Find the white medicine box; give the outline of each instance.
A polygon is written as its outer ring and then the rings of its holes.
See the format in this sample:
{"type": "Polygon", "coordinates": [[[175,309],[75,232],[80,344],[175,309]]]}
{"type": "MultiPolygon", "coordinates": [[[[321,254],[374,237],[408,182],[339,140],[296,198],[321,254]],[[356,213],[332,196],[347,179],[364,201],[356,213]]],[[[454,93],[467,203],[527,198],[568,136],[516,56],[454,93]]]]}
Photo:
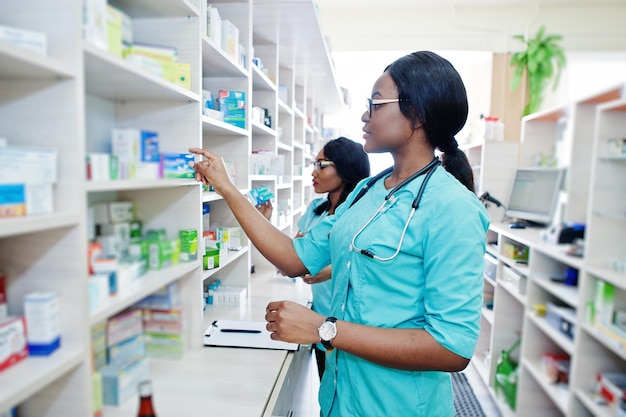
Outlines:
{"type": "Polygon", "coordinates": [[[52,291],[37,291],[26,294],[24,298],[24,315],[26,320],[27,336],[27,342],[30,356],[43,356],[48,355],[59,347],[61,337],[60,328],[59,293],[52,291]]]}

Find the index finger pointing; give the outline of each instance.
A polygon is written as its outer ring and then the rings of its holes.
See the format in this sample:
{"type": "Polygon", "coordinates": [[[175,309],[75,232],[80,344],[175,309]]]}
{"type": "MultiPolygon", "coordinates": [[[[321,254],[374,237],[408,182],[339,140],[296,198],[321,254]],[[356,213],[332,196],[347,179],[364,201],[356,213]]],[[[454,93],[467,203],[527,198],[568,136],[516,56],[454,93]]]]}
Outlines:
{"type": "Polygon", "coordinates": [[[201,155],[208,159],[212,154],[208,151],[201,148],[197,148],[193,147],[188,149],[191,153],[201,155]]]}

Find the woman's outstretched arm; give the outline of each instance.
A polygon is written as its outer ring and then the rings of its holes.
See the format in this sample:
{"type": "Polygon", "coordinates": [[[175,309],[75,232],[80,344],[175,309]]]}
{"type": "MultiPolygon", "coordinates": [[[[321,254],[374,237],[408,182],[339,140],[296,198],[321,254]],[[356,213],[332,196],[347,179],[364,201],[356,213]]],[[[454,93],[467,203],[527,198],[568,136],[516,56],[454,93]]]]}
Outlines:
{"type": "Polygon", "coordinates": [[[196,172],[196,179],[208,185],[212,185],[217,193],[221,196],[229,206],[235,217],[249,238],[263,256],[284,273],[290,276],[299,276],[309,273],[293,248],[292,239],[273,226],[248,200],[234,185],[230,180],[221,156],[200,148],[190,148],[190,152],[204,157],[206,159],[191,164],[196,172]]]}

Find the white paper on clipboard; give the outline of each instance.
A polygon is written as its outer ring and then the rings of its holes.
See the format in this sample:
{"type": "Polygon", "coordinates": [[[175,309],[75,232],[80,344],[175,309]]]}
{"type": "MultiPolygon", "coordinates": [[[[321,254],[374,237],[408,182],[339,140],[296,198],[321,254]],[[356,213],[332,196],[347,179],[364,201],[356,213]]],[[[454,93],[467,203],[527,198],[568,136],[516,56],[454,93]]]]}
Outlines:
{"type": "Polygon", "coordinates": [[[294,351],[298,349],[299,344],[272,340],[269,333],[266,329],[266,322],[243,321],[223,320],[215,320],[206,330],[204,336],[204,346],[240,347],[268,349],[285,350],[294,351]],[[221,330],[227,330],[226,332],[221,330]]]}

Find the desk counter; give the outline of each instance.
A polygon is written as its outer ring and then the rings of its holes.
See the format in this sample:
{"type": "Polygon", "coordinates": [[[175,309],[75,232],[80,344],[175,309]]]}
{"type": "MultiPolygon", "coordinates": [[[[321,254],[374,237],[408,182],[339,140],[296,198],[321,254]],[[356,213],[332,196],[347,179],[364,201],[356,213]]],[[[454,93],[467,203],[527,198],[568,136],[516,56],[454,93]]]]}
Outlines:
{"type": "MultiPolygon", "coordinates": [[[[206,416],[235,417],[259,417],[282,415],[279,409],[290,407],[289,401],[297,381],[310,376],[300,375],[304,368],[308,368],[310,357],[310,347],[302,346],[296,353],[282,350],[217,347],[206,347],[188,351],[181,360],[150,359],[150,371],[153,376],[154,395],[153,400],[158,417],[185,417],[206,416]]],[[[206,328],[215,319],[263,321],[267,302],[277,300],[290,299],[305,305],[311,301],[310,287],[301,281],[275,275],[274,271],[263,271],[252,275],[250,295],[245,306],[238,308],[210,307],[205,315],[206,328]]],[[[131,399],[119,407],[105,407],[104,417],[130,416],[135,415],[138,403],[131,399]]]]}

